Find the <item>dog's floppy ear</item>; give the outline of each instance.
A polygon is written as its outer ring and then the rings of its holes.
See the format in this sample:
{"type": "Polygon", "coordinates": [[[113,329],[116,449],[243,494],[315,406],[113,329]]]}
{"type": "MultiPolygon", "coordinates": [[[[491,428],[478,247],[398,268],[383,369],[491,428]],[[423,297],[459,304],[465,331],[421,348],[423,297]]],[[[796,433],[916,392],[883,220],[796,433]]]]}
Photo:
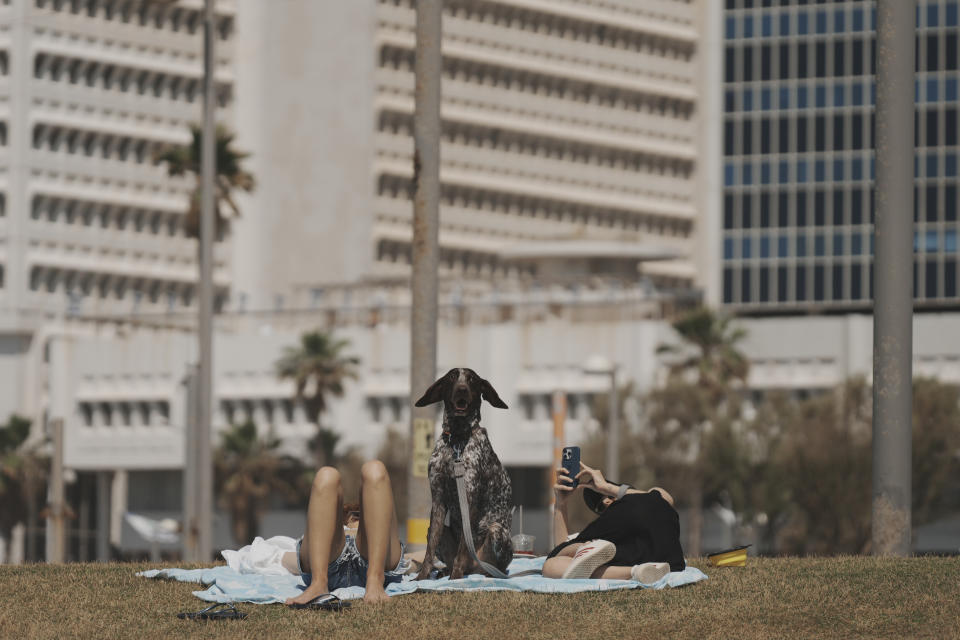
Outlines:
{"type": "Polygon", "coordinates": [[[490,404],[494,407],[504,409],[509,409],[505,402],[501,399],[491,384],[486,380],[481,378],[480,380],[482,397],[490,404]]]}
{"type": "Polygon", "coordinates": [[[435,381],[425,392],[422,397],[415,402],[415,406],[422,407],[443,401],[445,392],[449,389],[449,386],[453,378],[452,374],[457,370],[452,369],[435,381]]]}

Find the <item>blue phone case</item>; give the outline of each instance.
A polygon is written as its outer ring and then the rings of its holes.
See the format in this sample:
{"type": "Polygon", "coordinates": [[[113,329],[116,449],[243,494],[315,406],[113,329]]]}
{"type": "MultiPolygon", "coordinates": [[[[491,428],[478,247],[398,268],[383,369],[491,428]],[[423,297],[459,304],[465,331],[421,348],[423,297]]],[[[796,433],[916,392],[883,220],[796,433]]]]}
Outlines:
{"type": "Polygon", "coordinates": [[[572,487],[576,488],[579,483],[575,478],[580,471],[580,447],[574,446],[563,448],[561,458],[562,467],[566,470],[567,474],[572,480],[572,487]]]}

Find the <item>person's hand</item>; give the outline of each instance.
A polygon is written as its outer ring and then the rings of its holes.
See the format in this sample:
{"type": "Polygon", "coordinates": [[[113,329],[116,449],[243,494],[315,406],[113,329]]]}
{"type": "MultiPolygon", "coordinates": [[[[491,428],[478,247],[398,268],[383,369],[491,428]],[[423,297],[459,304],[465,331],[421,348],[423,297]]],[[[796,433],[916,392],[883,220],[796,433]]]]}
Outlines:
{"type": "Polygon", "coordinates": [[[556,482],[553,486],[558,504],[564,504],[573,492],[579,489],[579,485],[576,489],[572,487],[572,479],[567,475],[567,471],[563,468],[559,468],[555,470],[556,474],[556,482]]]}
{"type": "Polygon", "coordinates": [[[581,462],[581,470],[576,476],[580,486],[592,489],[604,495],[610,495],[609,484],[605,479],[601,471],[587,466],[581,462]]]}

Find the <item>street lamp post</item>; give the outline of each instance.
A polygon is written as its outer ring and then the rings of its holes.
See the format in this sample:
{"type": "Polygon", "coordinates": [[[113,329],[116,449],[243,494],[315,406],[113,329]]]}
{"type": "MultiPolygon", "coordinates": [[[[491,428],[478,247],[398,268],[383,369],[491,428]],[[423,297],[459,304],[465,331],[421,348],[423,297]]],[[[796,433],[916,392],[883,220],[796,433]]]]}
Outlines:
{"type": "Polygon", "coordinates": [[[589,358],[583,366],[584,373],[610,376],[610,381],[608,419],[608,426],[605,469],[603,471],[607,480],[614,479],[619,482],[619,432],[617,378],[617,364],[602,356],[596,355],[589,358]]]}

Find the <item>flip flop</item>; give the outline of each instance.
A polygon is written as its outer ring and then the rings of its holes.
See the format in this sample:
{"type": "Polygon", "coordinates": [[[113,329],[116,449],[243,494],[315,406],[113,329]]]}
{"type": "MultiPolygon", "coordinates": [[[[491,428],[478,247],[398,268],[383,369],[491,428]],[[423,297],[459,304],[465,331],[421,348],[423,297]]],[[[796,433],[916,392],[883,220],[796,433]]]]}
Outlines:
{"type": "Polygon", "coordinates": [[[299,603],[288,605],[291,609],[313,609],[331,611],[340,611],[351,606],[351,602],[342,600],[331,592],[327,594],[322,594],[316,598],[306,603],[299,603]]]}
{"type": "Polygon", "coordinates": [[[177,614],[177,618],[181,619],[202,620],[220,620],[241,619],[245,618],[248,614],[238,611],[232,603],[216,603],[206,608],[195,612],[182,612],[177,614]]]}

